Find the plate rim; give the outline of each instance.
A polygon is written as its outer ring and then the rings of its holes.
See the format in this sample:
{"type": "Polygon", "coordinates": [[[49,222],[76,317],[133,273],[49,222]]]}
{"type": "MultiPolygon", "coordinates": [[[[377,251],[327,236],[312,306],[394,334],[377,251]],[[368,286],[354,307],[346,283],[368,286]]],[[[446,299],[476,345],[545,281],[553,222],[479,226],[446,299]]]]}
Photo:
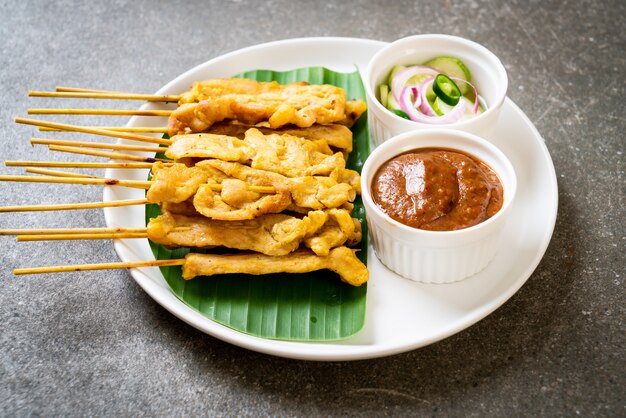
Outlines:
{"type": "MultiPolygon", "coordinates": [[[[548,149],[541,135],[527,116],[508,96],[503,107],[510,107],[514,113],[531,131],[540,149],[543,162],[550,173],[550,189],[554,190],[550,204],[553,209],[547,222],[547,227],[533,260],[519,276],[504,292],[498,294],[495,298],[453,321],[429,338],[422,339],[410,344],[402,344],[394,346],[380,346],[376,344],[362,344],[356,345],[310,342],[283,341],[262,338],[240,332],[213,321],[178,299],[166,284],[166,290],[170,294],[164,296],[162,286],[154,281],[143,269],[131,269],[130,273],[139,286],[155,301],[182,321],[205,333],[224,341],[240,347],[267,354],[288,358],[306,360],[333,361],[357,360],[383,357],[409,351],[440,341],[471,326],[490,314],[512,297],[523,285],[535,270],[546,252],[555,227],[558,208],[558,188],[555,168],[548,149]]],[[[237,56],[264,49],[291,47],[295,44],[350,43],[376,48],[384,46],[386,42],[362,38],[342,37],[306,37],[279,40],[246,47],[217,56],[186,71],[163,86],[156,94],[161,94],[191,74],[237,56]]],[[[122,240],[114,240],[114,248],[122,261],[131,261],[132,255],[122,240]]],[[[114,212],[105,207],[105,220],[108,227],[114,226],[114,212]]],[[[112,200],[109,188],[105,188],[103,201],[112,200]]],[[[141,118],[133,117],[127,125],[131,126],[141,118]]],[[[370,242],[368,257],[376,257],[372,250],[370,242]]],[[[349,342],[350,338],[342,342],[349,342]]]]}

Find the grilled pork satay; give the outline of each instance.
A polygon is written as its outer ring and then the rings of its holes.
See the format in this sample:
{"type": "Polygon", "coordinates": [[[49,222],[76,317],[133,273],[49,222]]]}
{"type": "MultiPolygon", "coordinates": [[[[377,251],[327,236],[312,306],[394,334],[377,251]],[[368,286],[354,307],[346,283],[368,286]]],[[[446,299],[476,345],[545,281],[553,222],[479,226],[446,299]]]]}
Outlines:
{"type": "Polygon", "coordinates": [[[200,166],[189,167],[180,163],[168,165],[158,162],[153,164],[152,168],[153,178],[147,193],[147,199],[149,203],[180,203],[185,201],[192,197],[197,191],[200,186],[207,183],[210,177],[218,182],[227,178],[223,173],[218,170],[214,170],[210,167],[200,166]]]}
{"type": "Polygon", "coordinates": [[[231,136],[211,134],[191,134],[174,136],[171,144],[165,153],[168,158],[178,161],[188,161],[189,158],[200,159],[212,158],[224,161],[238,162],[259,169],[275,172],[290,177],[296,177],[312,175],[327,175],[335,169],[340,168],[345,168],[345,159],[340,152],[333,154],[327,143],[323,140],[312,141],[285,134],[269,134],[265,135],[256,128],[247,129],[244,139],[239,139],[231,136]]]}
{"type": "Polygon", "coordinates": [[[196,211],[209,218],[223,220],[239,220],[252,219],[266,213],[278,213],[292,206],[313,210],[339,208],[355,199],[358,185],[342,181],[345,173],[337,171],[328,176],[310,176],[291,178],[267,171],[254,169],[237,163],[231,163],[218,160],[202,160],[192,167],[187,167],[183,164],[177,163],[167,166],[158,162],[153,165],[153,179],[147,194],[147,200],[151,203],[181,203],[193,197],[193,203],[196,211]],[[249,185],[272,190],[258,192],[249,185]]]}
{"type": "Polygon", "coordinates": [[[322,211],[310,212],[311,219],[307,216],[300,219],[284,214],[267,214],[251,220],[241,221],[222,221],[199,217],[192,217],[167,213],[151,220],[147,228],[149,239],[160,244],[171,246],[194,247],[202,248],[213,247],[223,247],[244,250],[249,250],[273,256],[284,255],[296,250],[311,228],[319,229],[324,222],[314,222],[321,217],[327,218],[322,211]]]}
{"type": "Polygon", "coordinates": [[[207,160],[199,162],[197,166],[207,166],[220,171],[233,180],[226,180],[221,182],[223,188],[218,195],[209,184],[200,186],[194,197],[194,205],[198,211],[205,216],[215,219],[232,220],[251,219],[263,213],[275,213],[283,210],[293,204],[299,207],[315,210],[339,207],[348,202],[353,201],[356,196],[356,190],[349,183],[341,183],[337,181],[337,175],[323,176],[309,176],[293,178],[288,178],[276,173],[255,169],[236,163],[230,163],[217,160],[207,160]],[[246,184],[275,187],[277,191],[274,202],[269,203],[269,196],[261,196],[245,188],[246,184]],[[281,199],[276,205],[285,204],[280,210],[273,208],[271,212],[264,212],[255,199],[259,196],[258,203],[263,203],[268,208],[278,200],[278,193],[287,193],[287,199],[281,199]]]}
{"type": "MultiPolygon", "coordinates": [[[[211,79],[194,83],[191,89],[181,95],[178,101],[179,105],[190,103],[195,103],[212,98],[227,95],[237,94],[248,95],[256,95],[266,93],[277,93],[281,91],[281,86],[276,82],[259,82],[254,80],[237,78],[230,78],[226,79],[211,79]]],[[[363,101],[357,100],[346,101],[345,118],[336,122],[350,127],[357,120],[366,109],[366,105],[363,101]]],[[[309,86],[308,82],[295,82],[288,85],[291,86],[309,86]]]]}
{"type": "MultiPolygon", "coordinates": [[[[259,82],[255,80],[240,78],[217,78],[194,82],[190,90],[182,94],[178,100],[178,104],[193,103],[208,99],[208,98],[232,94],[242,94],[253,95],[271,92],[276,93],[281,91],[281,86],[276,82],[259,82]]],[[[308,82],[296,82],[289,85],[298,86],[307,86],[308,82]]]]}
{"type": "MultiPolygon", "coordinates": [[[[260,82],[246,79],[233,78],[229,79],[213,79],[195,83],[191,90],[181,95],[160,96],[109,92],[104,91],[60,92],[55,93],[32,91],[28,93],[33,96],[80,97],[92,97],[126,99],[144,99],[149,101],[166,102],[178,101],[179,108],[174,111],[168,110],[73,109],[29,109],[30,114],[76,114],[169,116],[168,128],[141,127],[137,128],[108,127],[100,131],[119,130],[118,137],[127,132],[166,132],[171,136],[178,134],[206,132],[214,123],[226,120],[252,125],[276,128],[291,124],[300,127],[309,127],[316,123],[325,125],[334,123],[351,127],[366,110],[366,104],[361,100],[346,100],[345,91],[338,87],[330,85],[310,85],[305,82],[297,82],[282,86],[275,82],[260,82]]],[[[36,126],[65,130],[76,130],[76,126],[64,124],[47,125],[40,124],[36,126]]],[[[133,139],[151,143],[150,137],[135,134],[133,139]]],[[[96,133],[97,127],[80,127],[82,132],[96,133]]],[[[19,123],[27,123],[23,120],[19,123]]]]}
{"type": "Polygon", "coordinates": [[[346,102],[346,118],[338,122],[339,124],[344,125],[348,127],[352,127],[360,117],[367,109],[366,103],[360,100],[350,100],[346,102]]]}
{"type": "Polygon", "coordinates": [[[331,249],[345,244],[354,245],[361,240],[361,229],[359,221],[352,218],[346,210],[333,209],[329,211],[311,211],[305,216],[301,218],[284,214],[267,214],[251,220],[239,221],[220,221],[196,216],[192,217],[168,212],[150,220],[147,230],[149,240],[168,246],[199,247],[224,247],[242,250],[250,250],[273,256],[284,255],[296,250],[302,242],[318,255],[326,256],[331,249]]]}
{"type": "Polygon", "coordinates": [[[349,246],[353,246],[359,243],[362,237],[361,225],[358,219],[352,218],[349,211],[345,209],[332,209],[325,211],[330,219],[313,234],[307,234],[303,242],[304,246],[311,249],[319,256],[327,256],[332,248],[334,248],[345,245],[349,246]]]}
{"type": "Polygon", "coordinates": [[[339,247],[330,251],[328,256],[322,257],[316,255],[311,251],[299,250],[284,256],[269,256],[261,254],[254,254],[220,255],[190,253],[185,256],[185,261],[183,265],[183,278],[188,280],[198,276],[210,276],[220,274],[240,273],[258,275],[284,272],[285,273],[305,273],[325,269],[329,269],[337,273],[344,282],[354,286],[359,286],[367,281],[369,276],[367,268],[356,256],[353,249],[345,247],[339,247]]]}
{"type": "Polygon", "coordinates": [[[266,83],[240,79],[215,79],[196,83],[190,92],[183,94],[178,107],[170,116],[168,124],[168,133],[172,136],[180,133],[199,132],[205,131],[215,123],[225,120],[233,120],[252,125],[262,122],[267,122],[271,128],[278,128],[290,124],[300,127],[308,127],[314,124],[328,124],[342,122],[349,124],[364,108],[362,103],[351,103],[346,113],[346,99],[344,90],[338,87],[329,85],[308,85],[304,83],[296,83],[281,85],[275,82],[266,83]],[[240,82],[241,86],[233,87],[240,82]],[[210,87],[203,90],[204,86],[210,87]]]}
{"type": "Polygon", "coordinates": [[[289,128],[285,127],[278,129],[272,129],[267,127],[246,125],[234,123],[227,123],[222,122],[212,125],[206,132],[214,134],[232,136],[243,139],[247,130],[253,127],[258,128],[264,135],[273,134],[285,134],[313,141],[323,140],[331,147],[342,152],[346,156],[353,150],[353,139],[352,132],[346,126],[338,124],[324,125],[316,124],[310,127],[304,128],[289,128]]]}

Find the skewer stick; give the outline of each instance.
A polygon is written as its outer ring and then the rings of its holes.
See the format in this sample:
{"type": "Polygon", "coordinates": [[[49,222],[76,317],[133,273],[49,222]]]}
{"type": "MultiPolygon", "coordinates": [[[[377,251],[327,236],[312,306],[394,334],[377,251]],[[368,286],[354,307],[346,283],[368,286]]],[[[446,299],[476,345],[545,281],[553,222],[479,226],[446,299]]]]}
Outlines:
{"type": "Polygon", "coordinates": [[[44,175],[49,176],[68,177],[73,178],[98,178],[98,176],[89,175],[80,173],[62,171],[54,170],[41,169],[37,168],[27,167],[25,171],[28,173],[44,175]]]}
{"type": "Polygon", "coordinates": [[[123,200],[107,202],[91,202],[67,204],[47,205],[36,205],[10,206],[0,207],[0,213],[7,212],[45,211],[68,210],[91,209],[97,208],[116,207],[139,205],[144,205],[148,203],[146,199],[132,199],[128,200],[123,200]]]}
{"type": "MultiPolygon", "coordinates": [[[[0,175],[0,181],[27,182],[55,183],[62,184],[102,185],[129,187],[143,189],[149,189],[153,181],[128,180],[105,178],[77,178],[51,177],[22,176],[16,175],[0,175]]],[[[247,190],[259,193],[272,194],[276,193],[276,189],[272,186],[264,186],[248,185],[247,190]]],[[[211,190],[219,192],[222,188],[222,184],[210,184],[211,190]]]]}
{"type": "Polygon", "coordinates": [[[171,115],[172,111],[170,110],[134,110],[112,109],[76,109],[70,108],[60,109],[38,108],[30,108],[26,111],[30,115],[36,114],[39,115],[43,114],[46,115],[99,115],[122,116],[163,116],[167,117],[171,115]]]}
{"type": "Polygon", "coordinates": [[[67,92],[90,93],[99,93],[117,95],[132,95],[137,97],[142,96],[153,98],[157,101],[156,98],[162,97],[167,98],[172,98],[166,101],[173,101],[177,102],[181,99],[182,95],[168,95],[164,96],[152,95],[140,94],[108,90],[79,88],[71,87],[57,86],[55,89],[56,92],[67,92]]]}
{"type": "Polygon", "coordinates": [[[65,234],[70,235],[93,234],[120,233],[146,233],[147,229],[146,227],[136,228],[130,228],[117,227],[113,228],[55,228],[33,229],[0,229],[0,236],[9,236],[14,235],[19,236],[42,235],[54,235],[65,234]]]}
{"type": "Polygon", "coordinates": [[[132,133],[120,132],[74,125],[36,120],[24,118],[15,118],[16,123],[62,129],[68,131],[79,132],[111,137],[127,139],[142,142],[156,143],[157,144],[169,145],[171,141],[154,137],[132,133]]]}
{"type": "Polygon", "coordinates": [[[32,145],[38,144],[49,145],[55,145],[79,147],[96,148],[104,149],[136,151],[153,152],[157,153],[166,150],[166,148],[152,146],[116,144],[82,141],[60,140],[56,139],[32,138],[30,141],[32,145]]]}
{"type": "Polygon", "coordinates": [[[17,235],[17,241],[20,242],[47,241],[72,240],[88,240],[111,239],[144,239],[148,237],[146,232],[139,233],[125,232],[121,232],[119,233],[102,233],[80,234],[56,234],[42,235],[44,234],[36,235],[17,235]]]}
{"type": "Polygon", "coordinates": [[[73,92],[94,93],[105,93],[118,94],[123,93],[118,91],[105,90],[97,89],[93,89],[79,88],[71,87],[57,86],[55,89],[56,92],[73,92]]]}
{"type": "Polygon", "coordinates": [[[148,169],[152,168],[153,163],[133,162],[70,162],[48,161],[30,161],[9,160],[5,161],[5,166],[20,167],[46,167],[69,168],[110,168],[133,169],[148,169]]]}
{"type": "Polygon", "coordinates": [[[89,91],[85,89],[78,91],[80,89],[74,89],[74,91],[59,91],[55,92],[37,91],[29,91],[28,94],[31,97],[47,97],[70,98],[82,98],[105,99],[132,100],[139,100],[153,102],[178,102],[180,99],[180,95],[161,95],[139,94],[117,92],[95,91],[89,91]]]}
{"type": "Polygon", "coordinates": [[[75,178],[53,177],[21,176],[17,175],[0,175],[0,181],[23,182],[33,182],[48,183],[69,184],[96,185],[103,185],[129,187],[143,189],[148,189],[152,185],[150,181],[127,180],[98,178],[75,178]]]}
{"type": "MultiPolygon", "coordinates": [[[[133,228],[115,227],[113,228],[64,228],[30,229],[0,229],[0,236],[54,236],[58,235],[77,236],[88,235],[125,234],[147,234],[147,227],[133,228]]],[[[179,232],[188,231],[194,229],[190,226],[180,226],[172,228],[172,231],[179,232]]]]}
{"type": "Polygon", "coordinates": [[[152,163],[157,161],[168,162],[169,160],[151,157],[145,157],[132,154],[92,150],[76,147],[69,147],[53,145],[49,145],[49,150],[94,156],[103,157],[112,159],[152,163]]]}
{"type": "MultiPolygon", "coordinates": [[[[121,95],[128,94],[137,95],[136,93],[132,93],[117,91],[97,89],[91,89],[81,88],[62,86],[56,86],[55,91],[58,92],[71,92],[94,93],[100,93],[121,95]]],[[[175,98],[178,100],[183,96],[181,95],[171,95],[167,96],[160,96],[162,97],[170,97],[175,98]]],[[[156,95],[145,95],[147,96],[156,97],[160,97],[156,95]]]]}
{"type": "MultiPolygon", "coordinates": [[[[102,129],[119,132],[147,133],[159,133],[163,134],[168,132],[167,127],[144,127],[106,126],[88,126],[88,128],[102,129]]],[[[39,127],[39,131],[59,132],[64,130],[53,128],[43,127],[39,127]]]]}
{"type": "Polygon", "coordinates": [[[104,263],[100,264],[86,264],[80,265],[54,266],[31,268],[14,269],[14,275],[37,274],[50,273],[83,271],[92,270],[115,269],[122,269],[148,267],[184,265],[186,259],[172,259],[170,260],[155,260],[132,262],[104,263]]]}

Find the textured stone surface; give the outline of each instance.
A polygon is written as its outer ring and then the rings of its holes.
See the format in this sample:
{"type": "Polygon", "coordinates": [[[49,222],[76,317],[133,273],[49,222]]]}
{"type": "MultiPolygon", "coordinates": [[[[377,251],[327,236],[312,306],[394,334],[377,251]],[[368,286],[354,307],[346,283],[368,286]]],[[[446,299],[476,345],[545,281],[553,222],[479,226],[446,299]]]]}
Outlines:
{"type": "MultiPolygon", "coordinates": [[[[0,147],[3,159],[48,159],[44,147],[31,148],[26,140],[35,130],[12,122],[29,107],[55,107],[58,101],[26,98],[27,89],[53,89],[55,84],[150,92],[191,67],[223,53],[262,42],[295,37],[335,35],[390,40],[417,33],[448,33],[473,39],[494,51],[506,65],[510,79],[509,96],[524,110],[543,135],[554,160],[559,183],[559,213],[553,239],[542,262],[524,287],[500,309],[471,328],[429,347],[383,359],[345,363],[313,363],[275,358],[233,347],[185,325],[150,299],[123,270],[51,276],[12,277],[11,268],[27,265],[49,265],[116,260],[110,242],[18,244],[8,237],[2,238],[0,281],[0,416],[296,415],[531,416],[617,416],[626,414],[625,323],[625,254],[624,101],[626,94],[626,4],[622,1],[483,1],[403,2],[347,1],[324,5],[308,1],[211,1],[161,2],[0,1],[0,92],[0,147]]],[[[0,183],[1,205],[96,200],[102,195],[98,187],[23,185],[0,183]]],[[[51,212],[0,215],[0,228],[105,225],[101,211],[78,211],[69,216],[51,212]]],[[[84,122],[103,124],[119,120],[90,118],[84,122]]],[[[65,160],[77,160],[75,156],[57,155],[65,160]]]]}

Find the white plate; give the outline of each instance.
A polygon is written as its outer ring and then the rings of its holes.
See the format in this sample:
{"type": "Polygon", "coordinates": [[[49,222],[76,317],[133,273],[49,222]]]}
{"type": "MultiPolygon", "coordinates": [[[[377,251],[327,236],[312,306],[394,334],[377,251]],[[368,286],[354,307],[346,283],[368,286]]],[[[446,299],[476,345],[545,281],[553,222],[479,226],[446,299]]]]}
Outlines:
{"type": "MultiPolygon", "coordinates": [[[[543,140],[529,119],[511,100],[506,99],[497,131],[499,140],[494,142],[512,161],[518,177],[518,194],[511,218],[516,220],[508,225],[502,247],[491,264],[477,275],[458,283],[442,285],[419,284],[399,277],[382,266],[370,248],[368,258],[371,277],[368,287],[365,328],[354,337],[340,342],[322,343],[285,342],[254,337],[228,328],[206,318],[179,300],[171,291],[157,268],[133,269],[131,274],[140,286],[156,301],[179,318],[200,330],[225,341],[252,350],[284,357],[312,360],[351,360],[379,357],[407,351],[430,344],[461,331],[488,315],[510,298],[525,282],[539,263],[550,241],[556,218],[558,193],[554,166],[543,140]]],[[[325,66],[336,71],[352,72],[356,67],[365,68],[370,57],[385,44],[377,41],[348,38],[304,38],[269,43],[243,49],[211,60],[185,73],[162,88],[157,94],[177,94],[188,89],[193,81],[214,77],[226,77],[252,69],[288,70],[308,66],[325,66]]],[[[105,217],[109,227],[142,227],[144,223],[144,207],[105,208],[105,217]]],[[[115,241],[115,248],[123,262],[154,258],[146,240],[115,241]]],[[[104,201],[143,197],[143,191],[110,187],[104,193],[104,201]]],[[[106,177],[144,179],[146,173],[138,170],[107,170],[106,177]]],[[[136,117],[131,120],[130,126],[164,125],[164,119],[136,117]]]]}

